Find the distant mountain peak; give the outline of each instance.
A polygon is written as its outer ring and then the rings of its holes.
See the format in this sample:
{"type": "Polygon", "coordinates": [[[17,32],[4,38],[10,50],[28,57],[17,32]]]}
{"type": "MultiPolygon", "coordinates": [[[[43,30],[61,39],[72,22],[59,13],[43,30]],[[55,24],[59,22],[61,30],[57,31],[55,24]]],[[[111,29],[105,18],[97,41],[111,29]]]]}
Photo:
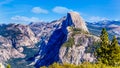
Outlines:
{"type": "Polygon", "coordinates": [[[67,13],[67,15],[66,22],[71,23],[72,23],[75,28],[78,28],[84,31],[89,32],[87,27],[86,26],[85,22],[82,18],[78,12],[71,12],[67,13]]]}

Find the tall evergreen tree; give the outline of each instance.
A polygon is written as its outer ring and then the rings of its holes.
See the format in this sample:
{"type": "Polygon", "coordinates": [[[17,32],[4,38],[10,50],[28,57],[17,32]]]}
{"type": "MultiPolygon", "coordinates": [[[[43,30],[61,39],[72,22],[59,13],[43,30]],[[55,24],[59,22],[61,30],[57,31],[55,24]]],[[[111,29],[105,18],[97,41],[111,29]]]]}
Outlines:
{"type": "Polygon", "coordinates": [[[118,43],[118,41],[114,35],[112,42],[111,41],[110,52],[109,50],[110,55],[109,60],[110,58],[109,63],[111,65],[120,65],[120,47],[118,43]]]}
{"type": "Polygon", "coordinates": [[[98,61],[99,61],[105,64],[110,65],[117,66],[115,65],[120,65],[120,47],[117,40],[115,36],[114,35],[113,39],[111,43],[109,41],[108,34],[105,28],[103,28],[101,34],[100,39],[101,37],[101,41],[100,46],[97,50],[96,53],[97,51],[97,57],[98,61]]]}
{"type": "Polygon", "coordinates": [[[109,60],[108,62],[109,53],[108,55],[109,49],[109,41],[108,34],[105,28],[103,28],[101,34],[100,39],[101,37],[101,41],[100,46],[97,50],[97,57],[99,61],[103,63],[108,64],[109,60]]]}

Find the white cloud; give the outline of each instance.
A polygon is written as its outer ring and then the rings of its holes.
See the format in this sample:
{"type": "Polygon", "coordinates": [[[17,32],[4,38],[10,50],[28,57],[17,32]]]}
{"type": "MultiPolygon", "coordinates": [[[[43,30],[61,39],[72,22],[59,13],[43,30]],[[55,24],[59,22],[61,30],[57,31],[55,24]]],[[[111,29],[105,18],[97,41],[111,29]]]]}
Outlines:
{"type": "Polygon", "coordinates": [[[23,23],[26,22],[24,23],[36,22],[40,22],[41,20],[39,18],[35,17],[31,17],[31,18],[23,16],[15,16],[11,18],[12,21],[23,22],[23,23]]]}
{"type": "Polygon", "coordinates": [[[5,1],[0,1],[0,6],[6,4],[7,4],[12,1],[14,0],[3,0],[5,1]]]}
{"type": "Polygon", "coordinates": [[[63,14],[64,14],[66,13],[74,10],[70,9],[69,9],[65,7],[59,6],[57,6],[53,8],[52,11],[56,13],[63,14]]]}
{"type": "Polygon", "coordinates": [[[93,16],[88,19],[90,22],[95,22],[105,20],[109,20],[109,19],[105,17],[93,16]]]}
{"type": "Polygon", "coordinates": [[[32,10],[32,12],[38,14],[40,13],[47,14],[48,12],[49,11],[40,7],[33,7],[32,10]]]}

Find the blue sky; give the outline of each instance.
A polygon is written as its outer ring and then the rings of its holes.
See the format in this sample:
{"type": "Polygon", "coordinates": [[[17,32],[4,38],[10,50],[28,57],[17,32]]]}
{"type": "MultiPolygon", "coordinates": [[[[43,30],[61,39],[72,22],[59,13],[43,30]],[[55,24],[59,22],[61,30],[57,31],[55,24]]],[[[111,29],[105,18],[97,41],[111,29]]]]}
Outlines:
{"type": "Polygon", "coordinates": [[[82,17],[83,17],[85,21],[94,21],[107,20],[105,19],[112,20],[120,20],[120,0],[0,0],[0,23],[18,23],[27,24],[31,22],[32,21],[36,22],[41,21],[50,21],[58,19],[64,16],[66,16],[66,13],[70,11],[75,11],[79,12],[82,17]]]}

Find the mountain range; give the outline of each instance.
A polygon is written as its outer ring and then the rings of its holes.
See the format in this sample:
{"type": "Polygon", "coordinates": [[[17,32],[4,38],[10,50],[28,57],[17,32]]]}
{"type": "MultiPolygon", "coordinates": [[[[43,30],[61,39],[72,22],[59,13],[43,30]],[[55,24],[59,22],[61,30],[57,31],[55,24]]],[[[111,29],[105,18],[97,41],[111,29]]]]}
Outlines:
{"type": "Polygon", "coordinates": [[[41,67],[42,66],[48,66],[55,62],[62,63],[67,63],[76,64],[76,65],[81,63],[85,61],[94,62],[96,61],[96,59],[93,53],[95,48],[95,46],[94,48],[95,43],[100,41],[100,38],[99,38],[102,28],[106,28],[110,36],[109,38],[111,39],[113,35],[116,35],[120,44],[120,21],[111,21],[107,20],[96,22],[85,22],[81,16],[76,12],[70,12],[66,14],[68,15],[58,20],[55,20],[49,23],[43,22],[31,22],[31,23],[27,25],[17,24],[1,24],[0,27],[0,63],[2,63],[5,65],[8,63],[12,65],[13,67],[11,68],[33,68],[34,66],[37,68],[41,67]]]}

